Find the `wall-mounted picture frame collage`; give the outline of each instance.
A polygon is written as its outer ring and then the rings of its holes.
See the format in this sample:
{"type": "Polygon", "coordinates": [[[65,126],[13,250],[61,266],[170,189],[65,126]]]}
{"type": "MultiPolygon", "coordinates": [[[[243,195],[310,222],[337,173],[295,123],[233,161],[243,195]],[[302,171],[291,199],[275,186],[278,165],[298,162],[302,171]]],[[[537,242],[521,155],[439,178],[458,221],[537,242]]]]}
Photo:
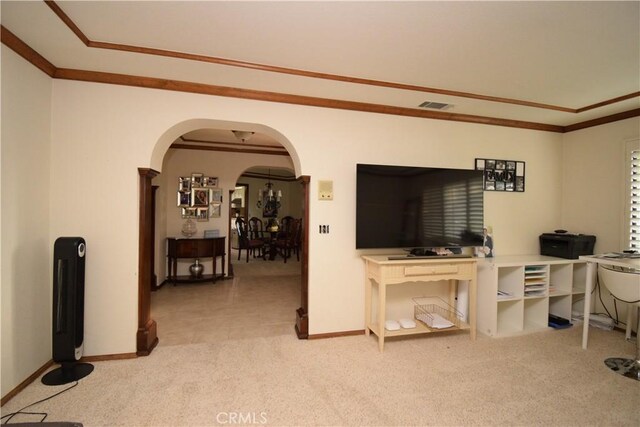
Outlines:
{"type": "Polygon", "coordinates": [[[483,187],[485,191],[525,192],[525,161],[479,158],[475,158],[475,170],[483,170],[483,187]]]}
{"type": "Polygon", "coordinates": [[[195,219],[198,221],[207,221],[211,218],[215,218],[220,217],[222,200],[222,189],[218,187],[218,177],[206,176],[201,173],[193,173],[189,176],[179,176],[178,181],[177,205],[181,210],[181,217],[184,219],[195,219]]]}

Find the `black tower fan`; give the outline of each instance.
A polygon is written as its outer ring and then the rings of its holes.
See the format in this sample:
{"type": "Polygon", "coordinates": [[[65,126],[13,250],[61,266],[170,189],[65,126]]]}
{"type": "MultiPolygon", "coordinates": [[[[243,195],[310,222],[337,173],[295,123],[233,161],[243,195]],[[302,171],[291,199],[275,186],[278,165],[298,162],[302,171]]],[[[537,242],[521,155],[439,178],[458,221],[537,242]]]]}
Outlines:
{"type": "Polygon", "coordinates": [[[46,385],[59,385],[69,383],[80,379],[90,374],[93,370],[93,365],[78,362],[83,354],[84,318],[84,292],[86,249],[86,244],[84,239],[80,237],[61,237],[56,240],[54,247],[53,274],[53,311],[52,342],[53,360],[62,365],[43,376],[42,383],[46,385]]]}

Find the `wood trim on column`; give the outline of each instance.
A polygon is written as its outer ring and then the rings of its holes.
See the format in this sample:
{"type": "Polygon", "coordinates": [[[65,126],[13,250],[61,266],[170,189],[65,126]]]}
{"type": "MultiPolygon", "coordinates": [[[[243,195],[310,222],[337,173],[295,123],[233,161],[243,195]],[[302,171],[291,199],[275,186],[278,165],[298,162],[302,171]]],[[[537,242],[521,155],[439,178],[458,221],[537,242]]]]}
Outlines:
{"type": "Polygon", "coordinates": [[[160,173],[147,168],[138,168],[139,178],[139,255],[138,278],[138,326],[136,338],[137,346],[137,356],[148,356],[158,343],[156,322],[151,318],[150,307],[150,265],[154,248],[152,246],[152,226],[153,222],[152,213],[152,179],[160,173]]]}
{"type": "MultiPolygon", "coordinates": [[[[228,199],[229,200],[228,207],[228,221],[227,228],[228,226],[227,235],[227,255],[226,259],[228,264],[227,273],[227,278],[232,279],[234,275],[233,265],[231,261],[232,259],[231,247],[232,239],[232,223],[231,223],[233,219],[231,201],[234,190],[229,190],[228,199]]],[[[248,194],[247,199],[248,201],[248,194]]]]}
{"type": "Polygon", "coordinates": [[[153,249],[151,253],[151,259],[149,264],[150,274],[149,280],[150,290],[153,291],[157,291],[160,287],[157,282],[157,277],[155,272],[156,250],[155,252],[156,244],[156,235],[155,231],[156,225],[156,209],[157,191],[160,187],[156,185],[152,185],[152,198],[151,205],[152,209],[151,218],[151,246],[153,249]]]}
{"type": "Polygon", "coordinates": [[[299,180],[302,187],[303,195],[303,232],[301,246],[300,250],[302,254],[301,261],[301,307],[296,310],[296,323],[295,330],[299,339],[307,339],[308,337],[308,283],[309,239],[309,231],[310,227],[309,220],[309,192],[310,176],[301,176],[299,180]]]}

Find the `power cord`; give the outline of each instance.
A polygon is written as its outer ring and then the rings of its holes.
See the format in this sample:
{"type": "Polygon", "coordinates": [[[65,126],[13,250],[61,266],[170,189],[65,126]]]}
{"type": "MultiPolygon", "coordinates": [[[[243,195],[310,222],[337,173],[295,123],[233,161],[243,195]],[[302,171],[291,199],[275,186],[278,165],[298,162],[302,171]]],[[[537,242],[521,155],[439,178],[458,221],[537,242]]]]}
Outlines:
{"type": "Polygon", "coordinates": [[[42,419],[38,422],[43,422],[47,418],[48,414],[43,412],[22,412],[26,409],[30,407],[46,401],[51,399],[79,385],[77,379],[74,384],[50,396],[30,404],[15,412],[0,417],[0,420],[7,418],[2,424],[4,425],[9,424],[9,421],[15,416],[19,414],[34,415],[41,415],[42,419]]]}

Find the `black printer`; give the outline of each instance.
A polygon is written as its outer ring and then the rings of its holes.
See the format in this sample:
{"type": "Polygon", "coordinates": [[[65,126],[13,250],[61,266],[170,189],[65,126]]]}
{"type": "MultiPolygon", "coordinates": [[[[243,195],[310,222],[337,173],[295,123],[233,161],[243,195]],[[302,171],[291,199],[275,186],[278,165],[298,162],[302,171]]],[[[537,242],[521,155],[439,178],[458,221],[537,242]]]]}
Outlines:
{"type": "Polygon", "coordinates": [[[539,236],[540,246],[540,251],[541,255],[557,257],[568,259],[576,259],[583,255],[592,255],[596,238],[595,236],[590,235],[563,233],[545,233],[539,236]]]}

